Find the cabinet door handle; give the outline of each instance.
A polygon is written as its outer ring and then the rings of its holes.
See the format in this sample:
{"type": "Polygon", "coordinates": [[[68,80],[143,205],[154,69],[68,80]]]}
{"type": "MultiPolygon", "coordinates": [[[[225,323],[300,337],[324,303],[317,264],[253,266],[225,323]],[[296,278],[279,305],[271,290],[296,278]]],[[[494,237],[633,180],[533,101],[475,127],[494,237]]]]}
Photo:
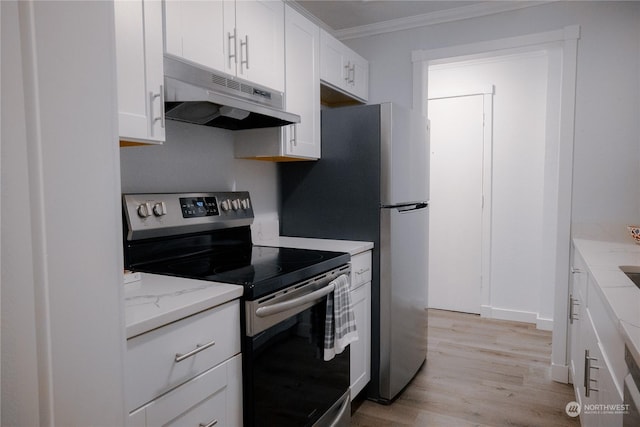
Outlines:
{"type": "Polygon", "coordinates": [[[345,71],[344,76],[344,80],[347,82],[345,83],[350,83],[350,73],[351,65],[350,60],[344,67],[345,71]]]}
{"type": "Polygon", "coordinates": [[[186,359],[195,355],[200,352],[205,350],[215,345],[217,343],[214,341],[212,341],[204,345],[202,345],[198,344],[195,349],[187,353],[183,354],[176,354],[174,359],[176,363],[178,363],[186,359]]]}
{"type": "Polygon", "coordinates": [[[589,350],[585,348],[585,358],[584,379],[585,397],[590,397],[590,394],[592,391],[599,392],[599,389],[591,387],[591,383],[597,383],[597,380],[591,379],[591,370],[594,369],[598,370],[600,367],[591,365],[591,361],[597,361],[598,359],[594,357],[590,357],[589,350]]]}
{"type": "Polygon", "coordinates": [[[229,68],[231,68],[232,64],[232,59],[234,60],[233,63],[237,64],[237,53],[236,40],[237,32],[235,28],[234,28],[232,36],[231,32],[228,32],[228,49],[229,55],[228,53],[229,63],[229,68]],[[233,54],[231,53],[232,51],[232,46],[233,48],[233,54]],[[232,42],[233,39],[233,44],[232,42]]]}
{"type": "Polygon", "coordinates": [[[292,137],[291,139],[293,146],[297,147],[297,127],[294,123],[292,126],[292,137]]]}
{"type": "Polygon", "coordinates": [[[355,63],[350,67],[349,72],[349,82],[351,85],[355,85],[355,71],[356,65],[355,63]]]}
{"type": "Polygon", "coordinates": [[[579,320],[579,318],[576,312],[575,311],[575,306],[579,306],[580,304],[577,299],[574,299],[570,293],[570,297],[569,316],[570,324],[573,324],[574,320],[579,320]]]}
{"type": "Polygon", "coordinates": [[[160,126],[164,127],[164,85],[160,85],[160,92],[157,93],[149,92],[149,116],[151,120],[151,134],[153,137],[153,127],[158,120],[160,121],[160,126]],[[157,99],[155,98],[160,98],[160,113],[157,117],[154,113],[153,105],[157,99]]]}
{"type": "Polygon", "coordinates": [[[571,273],[574,274],[578,274],[582,272],[579,268],[573,267],[571,269],[571,273]]]}
{"type": "Polygon", "coordinates": [[[241,68],[242,68],[243,63],[248,71],[249,67],[249,60],[248,35],[245,35],[245,40],[240,42],[241,68]],[[242,49],[244,45],[244,60],[242,54],[243,50],[242,49]]]}
{"type": "Polygon", "coordinates": [[[362,268],[354,273],[356,273],[356,274],[360,275],[365,273],[371,269],[369,268],[362,268]]]}
{"type": "Polygon", "coordinates": [[[218,421],[219,420],[215,419],[214,420],[207,424],[203,423],[201,423],[200,422],[199,427],[212,427],[216,425],[217,425],[218,421]]]}
{"type": "Polygon", "coordinates": [[[152,91],[149,92],[150,101],[149,106],[149,111],[151,122],[151,134],[153,137],[154,131],[154,126],[155,122],[160,121],[161,123],[161,127],[165,129],[164,106],[164,89],[163,85],[160,85],[159,92],[157,94],[152,91]],[[155,102],[156,98],[160,98],[160,114],[157,116],[155,116],[153,107],[155,102]]]}

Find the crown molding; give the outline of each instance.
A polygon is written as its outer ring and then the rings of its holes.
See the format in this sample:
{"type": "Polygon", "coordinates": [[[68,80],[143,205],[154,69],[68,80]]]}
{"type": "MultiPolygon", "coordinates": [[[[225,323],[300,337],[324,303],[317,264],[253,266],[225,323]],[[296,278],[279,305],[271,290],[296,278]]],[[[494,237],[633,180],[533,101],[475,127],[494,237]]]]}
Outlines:
{"type": "Polygon", "coordinates": [[[435,12],[360,26],[333,31],[333,35],[340,40],[345,40],[387,33],[397,31],[461,20],[489,15],[537,6],[553,2],[554,0],[549,1],[491,1],[435,12]]]}
{"type": "Polygon", "coordinates": [[[331,27],[327,24],[322,21],[310,12],[307,9],[300,5],[298,0],[283,0],[285,4],[289,6],[295,10],[315,24],[329,33],[333,35],[337,31],[331,27]]]}

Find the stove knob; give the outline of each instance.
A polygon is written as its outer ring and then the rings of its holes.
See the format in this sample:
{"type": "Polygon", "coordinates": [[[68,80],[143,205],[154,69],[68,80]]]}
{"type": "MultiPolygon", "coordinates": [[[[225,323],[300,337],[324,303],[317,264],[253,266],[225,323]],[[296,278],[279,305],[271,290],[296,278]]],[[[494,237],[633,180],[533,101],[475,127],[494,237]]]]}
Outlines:
{"type": "Polygon", "coordinates": [[[220,204],[220,209],[223,211],[228,211],[230,208],[230,200],[226,199],[228,200],[223,200],[220,204]]]}
{"type": "Polygon", "coordinates": [[[240,207],[240,203],[239,199],[234,199],[236,200],[231,201],[231,206],[234,211],[237,211],[240,207]]]}
{"type": "Polygon", "coordinates": [[[151,214],[151,206],[149,202],[145,202],[145,203],[140,204],[137,209],[138,216],[142,218],[146,218],[150,216],[151,214]]]}
{"type": "Polygon", "coordinates": [[[250,201],[248,198],[246,199],[241,200],[241,206],[243,210],[248,210],[250,207],[250,201]]]}
{"type": "Polygon", "coordinates": [[[156,203],[153,207],[153,214],[156,216],[162,216],[167,214],[167,210],[165,202],[158,202],[160,203],[156,203]]]}

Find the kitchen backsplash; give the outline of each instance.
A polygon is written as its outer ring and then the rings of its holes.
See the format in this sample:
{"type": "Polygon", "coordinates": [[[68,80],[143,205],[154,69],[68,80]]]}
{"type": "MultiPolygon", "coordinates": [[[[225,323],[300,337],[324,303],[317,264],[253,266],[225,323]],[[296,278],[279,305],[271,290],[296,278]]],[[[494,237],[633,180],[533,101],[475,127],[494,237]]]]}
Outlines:
{"type": "Polygon", "coordinates": [[[268,221],[277,220],[278,214],[277,166],[275,163],[250,160],[234,159],[233,132],[222,129],[200,126],[173,121],[166,121],[166,141],[163,145],[127,147],[121,148],[121,185],[123,193],[208,191],[246,190],[250,192],[257,221],[268,221]]]}

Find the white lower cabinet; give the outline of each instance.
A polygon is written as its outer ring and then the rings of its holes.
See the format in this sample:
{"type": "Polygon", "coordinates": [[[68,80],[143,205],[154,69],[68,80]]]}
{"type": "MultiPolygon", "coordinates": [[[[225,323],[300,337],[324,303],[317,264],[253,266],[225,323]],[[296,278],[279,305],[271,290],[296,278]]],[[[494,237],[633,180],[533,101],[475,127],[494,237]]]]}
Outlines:
{"type": "Polygon", "coordinates": [[[242,424],[242,403],[240,337],[239,323],[240,319],[238,301],[233,301],[186,318],[128,340],[126,358],[126,404],[130,412],[129,425],[138,427],[196,425],[236,426],[242,424]]]}
{"type": "Polygon", "coordinates": [[[350,292],[352,308],[355,316],[356,326],[358,333],[358,340],[350,344],[350,387],[352,400],[357,396],[370,381],[371,373],[370,365],[371,353],[371,328],[371,250],[352,256],[351,262],[352,266],[351,277],[351,292],[350,292]]]}
{"type": "Polygon", "coordinates": [[[573,260],[572,291],[570,295],[569,319],[570,367],[571,377],[576,395],[576,399],[581,406],[580,419],[582,426],[587,427],[593,426],[614,427],[623,425],[622,413],[615,410],[615,405],[623,405],[623,381],[628,371],[624,359],[624,340],[605,306],[598,283],[587,268],[585,260],[578,251],[574,249],[573,260]]]}

